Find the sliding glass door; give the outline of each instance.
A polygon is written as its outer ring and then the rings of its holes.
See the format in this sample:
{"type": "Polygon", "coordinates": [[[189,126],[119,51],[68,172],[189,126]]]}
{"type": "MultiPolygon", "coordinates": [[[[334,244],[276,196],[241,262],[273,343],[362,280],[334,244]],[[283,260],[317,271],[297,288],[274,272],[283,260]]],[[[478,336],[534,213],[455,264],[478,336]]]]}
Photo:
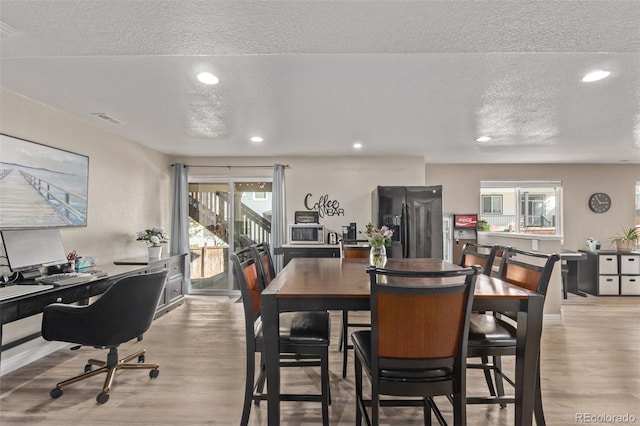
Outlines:
{"type": "Polygon", "coordinates": [[[234,294],[238,292],[238,287],[234,280],[229,261],[229,254],[238,249],[257,243],[270,242],[271,224],[271,182],[263,180],[237,180],[189,182],[189,225],[191,264],[191,294],[234,294]]]}

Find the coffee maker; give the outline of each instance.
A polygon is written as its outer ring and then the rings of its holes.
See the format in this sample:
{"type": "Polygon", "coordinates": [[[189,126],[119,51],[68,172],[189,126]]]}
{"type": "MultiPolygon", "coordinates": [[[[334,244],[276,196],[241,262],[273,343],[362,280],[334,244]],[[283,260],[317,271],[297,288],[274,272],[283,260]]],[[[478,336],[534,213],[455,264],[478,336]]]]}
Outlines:
{"type": "Polygon", "coordinates": [[[353,241],[357,240],[357,231],[356,224],[357,223],[353,222],[348,225],[342,227],[342,239],[344,240],[353,241]]]}

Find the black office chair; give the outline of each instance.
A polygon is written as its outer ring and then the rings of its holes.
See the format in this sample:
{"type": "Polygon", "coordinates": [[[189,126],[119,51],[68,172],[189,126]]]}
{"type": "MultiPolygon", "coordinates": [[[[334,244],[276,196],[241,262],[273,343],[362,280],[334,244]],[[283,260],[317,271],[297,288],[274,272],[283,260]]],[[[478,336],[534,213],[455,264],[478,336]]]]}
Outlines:
{"type": "Polygon", "coordinates": [[[434,396],[443,395],[449,397],[453,405],[453,419],[456,426],[466,426],[466,359],[469,319],[477,274],[482,271],[478,266],[463,269],[443,271],[404,271],[367,268],[370,275],[372,329],[357,331],[352,334],[355,355],[356,425],[360,425],[363,417],[369,425],[379,425],[379,406],[405,406],[412,405],[424,407],[424,425],[430,425],[432,410],[441,425],[447,423],[433,400],[434,396]],[[364,400],[362,382],[363,370],[371,381],[371,400],[364,400]],[[380,395],[397,396],[401,399],[381,399],[380,395]],[[367,405],[371,407],[371,418],[366,409],[367,405]]]}
{"type": "Polygon", "coordinates": [[[109,349],[106,361],[90,359],[85,367],[85,373],[59,383],[50,393],[52,398],[58,398],[64,393],[61,388],[102,373],[107,373],[103,388],[96,399],[99,404],[107,403],[109,394],[116,372],[120,369],[148,369],[150,378],[157,378],[159,374],[159,364],[145,363],[144,349],[122,359],[118,355],[118,345],[138,337],[149,329],[164,288],[167,271],[157,273],[127,277],[116,282],[94,303],[84,306],[55,303],[44,308],[42,323],[42,337],[50,341],[59,341],[100,348],[109,349]],[[128,363],[137,357],[138,363],[128,363]],[[101,367],[92,371],[92,366],[101,367]]]}
{"type": "MultiPolygon", "coordinates": [[[[481,357],[482,364],[468,364],[468,368],[480,368],[486,371],[490,370],[494,372],[497,396],[489,385],[491,397],[470,397],[467,403],[499,403],[503,408],[508,403],[514,403],[515,399],[509,396],[505,396],[503,380],[515,387],[515,382],[502,371],[501,356],[515,356],[516,352],[517,326],[507,319],[515,320],[518,316],[511,312],[501,312],[492,314],[473,314],[470,323],[468,357],[481,357]],[[493,359],[493,364],[488,364],[486,360],[490,355],[493,359]]],[[[555,263],[560,259],[559,254],[547,254],[522,250],[508,246],[504,251],[501,262],[499,275],[500,279],[545,296],[555,263]]],[[[540,378],[540,367],[538,358],[538,366],[535,413],[537,424],[544,424],[544,418],[541,401],[540,378]]]]}
{"type": "MultiPolygon", "coordinates": [[[[321,391],[320,395],[300,394],[281,394],[280,399],[284,401],[320,401],[322,405],[322,417],[324,426],[329,424],[328,407],[330,403],[328,350],[330,331],[330,320],[328,311],[319,312],[288,312],[280,314],[280,367],[321,367],[321,391]]],[[[255,383],[255,352],[263,352],[263,343],[261,312],[261,293],[265,287],[263,278],[262,261],[257,262],[252,253],[259,254],[256,248],[247,247],[230,255],[234,271],[242,296],[245,320],[246,344],[246,373],[245,392],[241,422],[243,426],[248,424],[252,399],[256,405],[267,397],[263,392],[265,380],[265,365],[262,356],[260,362],[260,373],[255,383]]]]}
{"type": "MultiPolygon", "coordinates": [[[[347,373],[348,350],[354,348],[349,342],[349,328],[370,328],[370,322],[349,322],[349,311],[343,309],[342,313],[341,334],[340,333],[339,351],[343,351],[343,359],[342,376],[346,379],[347,373]]],[[[355,259],[368,259],[370,255],[370,246],[361,244],[365,243],[369,244],[368,240],[341,240],[340,245],[341,258],[348,261],[355,259]]]]}

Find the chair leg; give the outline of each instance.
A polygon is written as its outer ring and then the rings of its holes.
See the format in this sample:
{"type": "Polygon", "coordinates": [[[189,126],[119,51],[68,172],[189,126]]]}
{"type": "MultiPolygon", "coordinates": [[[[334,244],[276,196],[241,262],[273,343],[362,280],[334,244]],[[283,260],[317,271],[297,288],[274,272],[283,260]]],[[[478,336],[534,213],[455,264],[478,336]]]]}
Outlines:
{"type": "Polygon", "coordinates": [[[348,340],[348,311],[343,311],[342,320],[341,335],[341,345],[343,352],[343,360],[342,377],[345,378],[347,377],[348,348],[349,347],[348,340]]]}
{"type": "Polygon", "coordinates": [[[356,399],[356,416],[355,425],[360,426],[362,423],[362,411],[361,411],[364,407],[362,399],[363,395],[362,382],[362,366],[358,357],[355,356],[354,366],[355,377],[356,399]]]}
{"type": "Polygon", "coordinates": [[[241,419],[241,426],[245,426],[248,425],[250,414],[251,408],[251,404],[253,397],[254,384],[255,368],[255,352],[253,348],[248,348],[246,356],[246,369],[245,392],[243,405],[243,409],[241,419]]]}
{"type": "Polygon", "coordinates": [[[429,400],[426,396],[423,400],[423,405],[424,425],[427,426],[432,426],[431,411],[431,404],[429,400]]]}
{"type": "MultiPolygon", "coordinates": [[[[493,356],[493,362],[496,369],[495,373],[495,377],[496,391],[498,397],[502,397],[505,396],[503,380],[502,375],[502,371],[501,356],[493,356]]],[[[500,403],[500,408],[506,408],[506,403],[500,403]]]]}
{"type": "Polygon", "coordinates": [[[344,337],[346,333],[345,332],[347,327],[346,326],[348,323],[348,311],[342,311],[342,319],[341,326],[340,330],[341,330],[339,342],[339,346],[338,351],[342,352],[344,344],[345,344],[345,339],[344,337]]]}
{"type": "Polygon", "coordinates": [[[459,426],[466,426],[466,397],[464,393],[458,392],[453,394],[453,403],[454,425],[459,426]]]}
{"type": "Polygon", "coordinates": [[[329,414],[328,407],[330,403],[330,394],[329,375],[328,362],[329,364],[328,355],[328,347],[326,347],[321,357],[321,382],[322,404],[322,417],[324,426],[329,426],[329,414]]]}
{"type": "Polygon", "coordinates": [[[546,425],[543,408],[541,390],[541,378],[540,365],[540,361],[538,358],[538,368],[536,378],[536,388],[534,406],[534,411],[536,423],[537,426],[544,426],[546,425]]]}
{"type": "MultiPolygon", "coordinates": [[[[486,368],[483,368],[483,371],[488,388],[491,396],[496,396],[496,393],[493,382],[490,369],[486,368]]],[[[482,356],[481,359],[481,363],[484,365],[488,365],[489,361],[487,356],[482,356]]]]}

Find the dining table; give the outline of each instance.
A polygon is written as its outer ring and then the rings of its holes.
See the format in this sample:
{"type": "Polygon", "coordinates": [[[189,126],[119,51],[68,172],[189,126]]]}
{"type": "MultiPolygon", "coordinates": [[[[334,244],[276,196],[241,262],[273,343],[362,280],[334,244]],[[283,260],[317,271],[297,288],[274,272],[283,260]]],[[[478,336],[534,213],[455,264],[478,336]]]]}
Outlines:
{"type": "MultiPolygon", "coordinates": [[[[370,310],[370,280],[367,271],[368,259],[312,258],[293,258],[262,292],[261,305],[267,384],[268,425],[280,425],[280,392],[279,313],[290,311],[338,310],[370,310]]],[[[542,328],[544,297],[536,292],[532,292],[494,277],[482,274],[477,277],[473,303],[473,311],[517,312],[517,332],[515,378],[515,401],[514,426],[531,426],[533,419],[540,339],[542,328]]],[[[389,258],[384,269],[401,270],[450,270],[462,267],[439,259],[427,258],[389,258]]]]}

